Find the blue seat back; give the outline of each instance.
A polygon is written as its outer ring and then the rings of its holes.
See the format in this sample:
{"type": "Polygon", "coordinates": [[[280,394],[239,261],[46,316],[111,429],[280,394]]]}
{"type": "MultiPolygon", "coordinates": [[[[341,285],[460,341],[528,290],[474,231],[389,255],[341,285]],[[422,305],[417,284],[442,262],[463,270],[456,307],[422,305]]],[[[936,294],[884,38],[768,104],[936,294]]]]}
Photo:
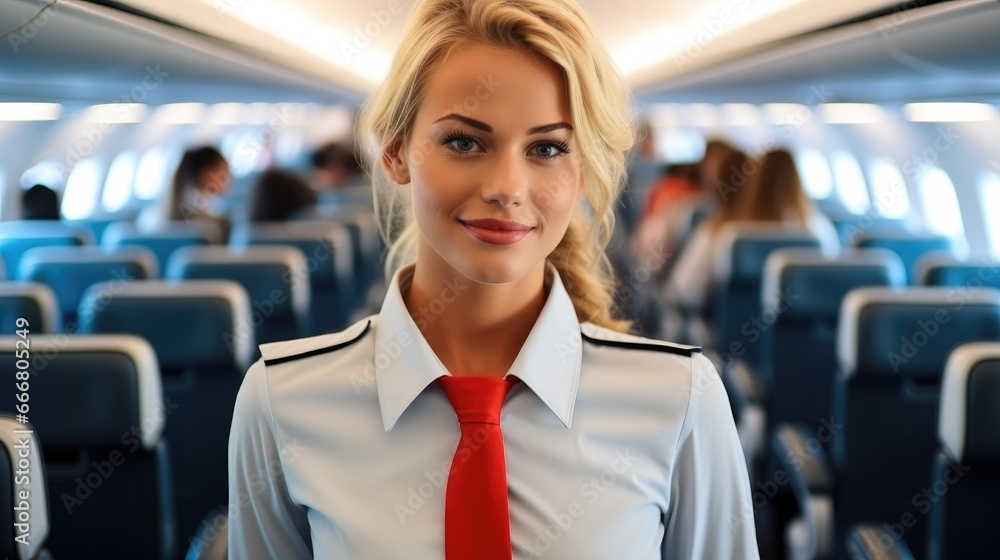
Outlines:
{"type": "Polygon", "coordinates": [[[309,221],[301,222],[243,224],[234,228],[230,238],[230,246],[237,247],[271,245],[294,246],[303,253],[309,273],[311,300],[311,323],[315,333],[334,332],[346,327],[356,299],[355,295],[358,291],[354,283],[353,252],[350,234],[343,225],[333,221],[309,221]]]}
{"type": "Polygon", "coordinates": [[[94,284],[107,281],[123,284],[138,280],[155,279],[158,275],[158,266],[155,255],[147,249],[140,247],[125,247],[104,250],[98,247],[43,247],[27,251],[22,257],[19,272],[19,280],[39,282],[48,285],[57,296],[64,325],[75,325],[77,309],[85,290],[94,284]]]}
{"type": "Polygon", "coordinates": [[[159,360],[166,398],[174,408],[166,427],[166,439],[173,443],[178,527],[181,535],[192,535],[206,513],[228,502],[227,443],[236,397],[243,375],[255,354],[255,337],[247,293],[238,283],[222,280],[193,280],[189,281],[137,281],[115,290],[108,283],[92,286],[85,294],[79,310],[81,331],[93,333],[130,333],[139,335],[149,341],[159,360]]]}
{"type": "Polygon", "coordinates": [[[835,386],[834,419],[844,427],[832,441],[831,450],[838,477],[835,542],[842,543],[851,524],[872,519],[916,518],[903,536],[911,550],[923,549],[927,516],[914,510],[913,496],[926,484],[926,474],[937,448],[937,419],[941,379],[948,354],[956,347],[967,342],[1000,340],[1000,290],[985,288],[956,301],[950,288],[920,288],[897,290],[886,288],[867,288],[851,291],[843,301],[838,334],[838,358],[842,373],[835,386]]]}
{"type": "Polygon", "coordinates": [[[717,339],[716,348],[748,363],[751,367],[766,370],[768,365],[761,362],[761,350],[758,342],[760,329],[753,321],[761,319],[761,302],[760,298],[764,265],[769,254],[777,249],[799,247],[819,249],[819,240],[804,230],[768,224],[729,224],[720,229],[715,247],[716,253],[715,276],[716,280],[715,331],[717,339]]]}
{"type": "Polygon", "coordinates": [[[59,221],[17,221],[13,222],[0,222],[0,257],[6,265],[5,278],[16,278],[19,264],[22,256],[28,250],[39,247],[68,247],[89,245],[93,244],[93,239],[89,231],[84,228],[71,226],[59,221]]]}
{"type": "Polygon", "coordinates": [[[932,251],[940,251],[955,252],[953,240],[945,236],[903,233],[895,234],[878,234],[872,233],[860,235],[856,238],[855,245],[861,248],[882,248],[890,250],[899,255],[903,262],[907,272],[907,280],[910,285],[916,283],[916,264],[922,255],[932,251]]]}
{"type": "Polygon", "coordinates": [[[978,557],[995,546],[995,516],[982,514],[990,511],[1000,499],[1000,342],[962,345],[949,354],[944,376],[938,425],[938,435],[941,447],[936,457],[928,487],[933,489],[935,498],[930,509],[927,559],[932,560],[978,557]]]}
{"type": "Polygon", "coordinates": [[[53,333],[63,331],[63,326],[58,301],[52,289],[44,284],[33,282],[18,282],[0,282],[0,334],[13,334],[24,327],[20,323],[27,322],[28,330],[33,333],[53,333]]]}
{"type": "Polygon", "coordinates": [[[155,254],[161,271],[166,270],[167,263],[171,254],[179,248],[190,246],[208,245],[219,239],[221,234],[217,232],[217,226],[196,222],[188,222],[171,223],[158,228],[154,231],[145,231],[141,229],[133,222],[115,222],[106,228],[101,239],[101,245],[106,247],[138,246],[147,248],[155,254]]]}
{"type": "Polygon", "coordinates": [[[171,257],[165,277],[174,280],[200,280],[219,279],[237,282],[246,290],[251,303],[252,323],[255,327],[257,343],[262,343],[305,336],[311,333],[309,309],[309,273],[303,255],[296,247],[261,246],[241,248],[221,247],[188,247],[180,249],[171,257]]]}
{"type": "Polygon", "coordinates": [[[988,255],[977,255],[966,258],[958,258],[950,252],[928,252],[919,259],[916,266],[916,282],[921,285],[936,286],[950,286],[961,287],[967,290],[976,290],[983,287],[991,287],[1000,289],[1000,261],[988,255]]]}
{"type": "Polygon", "coordinates": [[[832,416],[832,395],[836,371],[836,329],[842,300],[850,290],[868,286],[905,286],[905,274],[902,263],[894,253],[881,249],[862,249],[847,251],[834,257],[825,256],[819,250],[801,249],[783,249],[771,253],[766,263],[762,290],[763,328],[760,342],[766,361],[772,364],[767,418],[770,428],[785,423],[801,423],[818,431],[832,416]]]}
{"type": "MultiPolygon", "coordinates": [[[[127,558],[172,559],[176,543],[169,457],[162,433],[166,413],[155,356],[148,342],[132,336],[31,335],[30,421],[44,446],[51,526],[48,546],[55,558],[107,558],[110,549],[127,558]],[[117,529],[113,542],[95,536],[104,533],[110,525],[117,529]]],[[[17,336],[0,337],[0,373],[6,378],[15,379],[17,336]]],[[[19,402],[13,390],[0,393],[0,410],[14,412],[19,402]]]]}

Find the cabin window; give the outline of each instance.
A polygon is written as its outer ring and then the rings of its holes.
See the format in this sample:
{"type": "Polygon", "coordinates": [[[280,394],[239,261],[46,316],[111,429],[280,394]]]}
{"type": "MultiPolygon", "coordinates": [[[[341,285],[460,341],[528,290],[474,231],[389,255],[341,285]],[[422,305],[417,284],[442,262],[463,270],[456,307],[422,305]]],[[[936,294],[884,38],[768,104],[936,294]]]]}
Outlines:
{"type": "Polygon", "coordinates": [[[129,150],[117,155],[111,164],[102,194],[101,201],[103,209],[107,212],[115,212],[124,208],[130,199],[138,158],[136,152],[129,150]]]}
{"type": "Polygon", "coordinates": [[[995,255],[1000,255],[1000,166],[996,171],[986,170],[981,173],[979,179],[979,190],[990,249],[995,255]]]}
{"type": "Polygon", "coordinates": [[[155,198],[159,193],[168,179],[168,159],[164,148],[155,147],[146,151],[139,160],[135,171],[134,186],[135,196],[142,200],[149,200],[155,198]]]}
{"type": "Polygon", "coordinates": [[[93,214],[96,204],[100,184],[102,168],[100,160],[93,157],[82,160],[74,166],[67,180],[62,199],[61,208],[62,215],[68,219],[85,219],[93,214]]]}
{"type": "Polygon", "coordinates": [[[954,186],[948,174],[942,169],[935,167],[928,167],[922,173],[920,179],[920,186],[924,218],[928,230],[934,233],[951,237],[964,237],[964,230],[961,213],[954,186]]]}
{"type": "Polygon", "coordinates": [[[45,160],[35,164],[25,171],[20,178],[20,186],[24,189],[28,189],[37,184],[41,184],[54,190],[59,190],[63,185],[65,179],[62,166],[56,160],[45,160]]]}
{"type": "Polygon", "coordinates": [[[904,178],[898,166],[887,158],[878,158],[872,162],[869,172],[869,180],[874,194],[876,211],[882,216],[888,219],[901,219],[906,217],[911,208],[904,178]]]}
{"type": "Polygon", "coordinates": [[[871,204],[866,182],[860,165],[855,157],[846,151],[838,151],[833,158],[837,194],[846,208],[854,214],[859,215],[867,212],[871,204]]]}
{"type": "Polygon", "coordinates": [[[834,190],[833,179],[829,165],[825,156],[816,149],[806,148],[797,151],[796,164],[805,190],[810,197],[817,200],[827,199],[832,195],[834,190]]]}

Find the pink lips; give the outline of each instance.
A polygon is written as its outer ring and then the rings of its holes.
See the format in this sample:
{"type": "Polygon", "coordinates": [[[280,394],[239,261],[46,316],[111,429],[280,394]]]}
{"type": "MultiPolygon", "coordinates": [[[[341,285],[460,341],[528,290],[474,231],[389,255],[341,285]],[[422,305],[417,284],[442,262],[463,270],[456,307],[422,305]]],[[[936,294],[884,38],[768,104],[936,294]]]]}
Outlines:
{"type": "Polygon", "coordinates": [[[462,221],[462,224],[471,235],[483,242],[498,245],[508,245],[518,242],[529,234],[533,228],[516,221],[510,220],[488,219],[462,221]]]}

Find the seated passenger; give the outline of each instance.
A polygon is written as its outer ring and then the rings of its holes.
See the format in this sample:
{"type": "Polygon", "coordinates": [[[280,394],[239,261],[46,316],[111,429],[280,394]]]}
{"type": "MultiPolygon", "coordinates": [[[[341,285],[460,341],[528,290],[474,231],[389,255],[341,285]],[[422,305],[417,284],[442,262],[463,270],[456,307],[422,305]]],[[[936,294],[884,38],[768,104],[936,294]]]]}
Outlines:
{"type": "Polygon", "coordinates": [[[353,150],[336,142],[331,142],[321,147],[314,152],[311,159],[313,169],[309,185],[320,194],[321,202],[329,203],[340,206],[356,206],[371,208],[373,204],[373,195],[372,190],[361,173],[361,166],[353,150]]]}
{"type": "Polygon", "coordinates": [[[60,210],[59,197],[57,193],[51,189],[41,184],[37,184],[22,193],[22,219],[27,220],[60,220],[60,210]]]}
{"type": "Polygon", "coordinates": [[[739,152],[730,156],[722,167],[722,180],[717,182],[715,190],[721,203],[718,213],[711,219],[699,225],[684,248],[668,282],[666,300],[691,310],[703,310],[714,285],[715,255],[714,247],[718,232],[724,225],[736,222],[797,224],[807,229],[820,240],[820,244],[825,252],[834,253],[840,249],[836,229],[815,206],[804,191],[791,155],[785,149],[768,152],[760,163],[739,152]]]}
{"type": "Polygon", "coordinates": [[[315,206],[317,199],[317,194],[299,177],[277,169],[269,169],[261,175],[253,188],[250,204],[250,221],[257,222],[266,222],[285,221],[289,219],[296,213],[315,206]]]}
{"type": "Polygon", "coordinates": [[[228,232],[228,221],[214,212],[213,207],[216,198],[224,193],[230,184],[231,176],[229,165],[225,158],[215,147],[204,146],[199,148],[188,150],[183,155],[168,190],[163,193],[155,204],[147,207],[140,215],[138,222],[140,227],[147,230],[152,230],[170,221],[207,220],[217,222],[228,232]]]}

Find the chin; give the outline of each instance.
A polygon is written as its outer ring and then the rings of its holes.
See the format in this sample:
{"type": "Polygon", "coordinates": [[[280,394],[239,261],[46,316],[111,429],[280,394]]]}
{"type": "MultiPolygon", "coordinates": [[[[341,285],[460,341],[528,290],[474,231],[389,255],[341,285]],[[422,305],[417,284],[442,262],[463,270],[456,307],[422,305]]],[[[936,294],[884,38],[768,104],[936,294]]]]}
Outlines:
{"type": "Polygon", "coordinates": [[[525,262],[521,259],[492,256],[481,256],[479,257],[467,258],[457,257],[458,262],[453,262],[452,266],[463,276],[474,282],[485,284],[505,284],[517,281],[522,278],[534,267],[532,263],[525,262]]]}

